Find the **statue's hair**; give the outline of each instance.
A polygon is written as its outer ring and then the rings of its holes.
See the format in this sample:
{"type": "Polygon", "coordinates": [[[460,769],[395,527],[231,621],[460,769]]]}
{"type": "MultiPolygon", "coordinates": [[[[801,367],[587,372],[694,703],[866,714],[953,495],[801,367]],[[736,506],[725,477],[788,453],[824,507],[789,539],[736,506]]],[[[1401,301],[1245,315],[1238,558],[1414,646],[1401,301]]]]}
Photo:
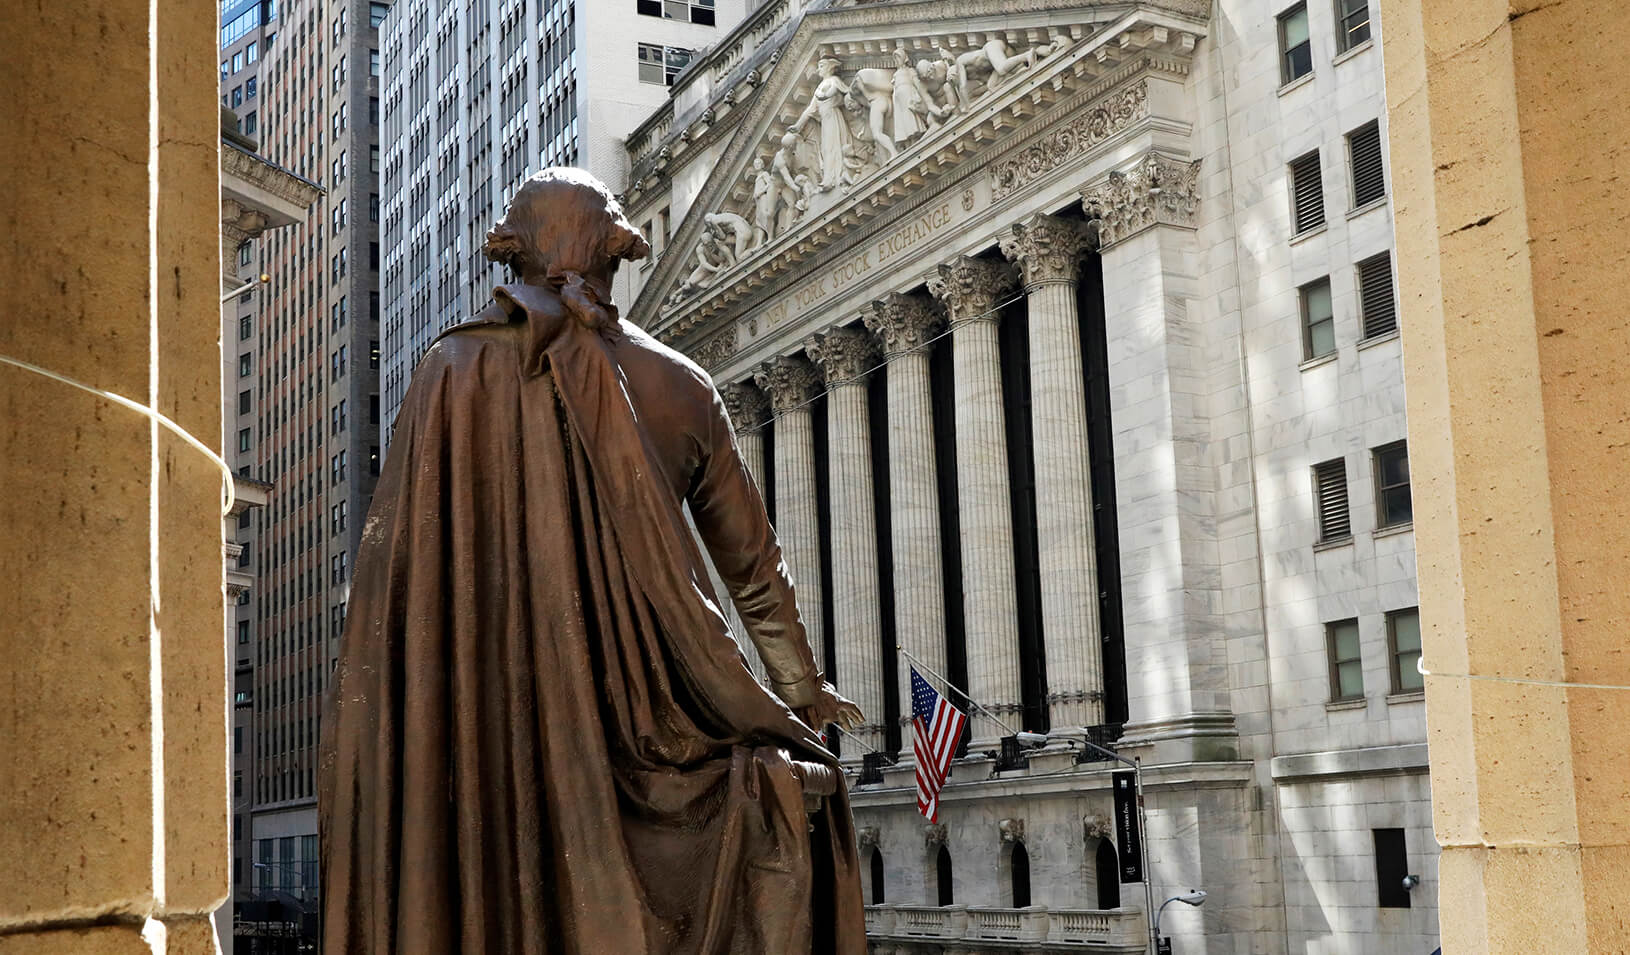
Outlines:
{"type": "Polygon", "coordinates": [[[501,220],[487,235],[482,250],[490,260],[503,264],[518,277],[554,272],[592,273],[608,266],[614,270],[619,260],[640,260],[651,253],[647,240],[627,219],[619,203],[604,183],[586,171],[570,167],[550,167],[530,176],[514,194],[501,220]]]}

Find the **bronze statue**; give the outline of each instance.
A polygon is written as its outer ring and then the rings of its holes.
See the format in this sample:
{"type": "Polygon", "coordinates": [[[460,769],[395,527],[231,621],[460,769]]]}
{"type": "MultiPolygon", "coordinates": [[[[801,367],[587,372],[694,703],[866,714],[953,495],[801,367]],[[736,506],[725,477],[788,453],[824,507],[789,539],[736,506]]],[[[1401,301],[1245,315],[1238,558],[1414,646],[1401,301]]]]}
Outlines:
{"type": "Polygon", "coordinates": [[[862,714],[825,682],[812,656],[778,545],[714,384],[697,366],[618,318],[608,291],[618,261],[643,258],[649,248],[603,185],[578,169],[547,169],[526,181],[485,247],[521,280],[495,289],[492,305],[435,341],[414,373],[362,538],[345,635],[323,725],[320,801],[325,950],[329,955],[485,953],[863,955],[865,941],[855,835],[840,771],[812,725],[858,725],[862,714]],[[697,528],[767,668],[776,694],[763,690],[743,664],[680,508],[688,501],[697,528]]]}

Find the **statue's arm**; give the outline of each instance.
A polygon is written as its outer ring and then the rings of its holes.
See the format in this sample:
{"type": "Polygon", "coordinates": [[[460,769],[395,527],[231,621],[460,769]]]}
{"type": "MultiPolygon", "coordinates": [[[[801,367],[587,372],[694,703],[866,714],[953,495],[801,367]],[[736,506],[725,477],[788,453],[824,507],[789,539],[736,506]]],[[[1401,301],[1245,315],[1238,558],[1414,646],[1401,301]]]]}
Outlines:
{"type": "Polygon", "coordinates": [[[696,526],[751,640],[757,648],[776,693],[792,708],[809,706],[818,702],[824,681],[814,658],[797,606],[794,587],[759,492],[737,449],[732,428],[720,397],[710,389],[712,404],[702,459],[688,498],[696,526]]]}

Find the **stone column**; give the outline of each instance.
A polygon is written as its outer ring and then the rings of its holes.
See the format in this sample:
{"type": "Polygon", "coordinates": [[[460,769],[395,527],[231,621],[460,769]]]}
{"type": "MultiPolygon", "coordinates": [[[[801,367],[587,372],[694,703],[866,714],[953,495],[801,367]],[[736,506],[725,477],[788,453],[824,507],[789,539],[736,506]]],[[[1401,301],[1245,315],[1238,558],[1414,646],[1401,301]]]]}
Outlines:
{"type": "Polygon", "coordinates": [[[824,668],[822,591],[813,428],[809,400],[817,394],[820,381],[819,373],[805,358],[781,356],[768,361],[754,373],[754,380],[768,397],[775,416],[776,439],[774,449],[776,523],[777,535],[796,590],[798,607],[817,663],[824,668]]]}
{"type": "Polygon", "coordinates": [[[1089,465],[1085,393],[1076,290],[1086,235],[1081,223],[1039,213],[1014,229],[1001,243],[1002,252],[1021,269],[1028,307],[1029,372],[1034,465],[1041,602],[1046,628],[1045,657],[1051,727],[1064,732],[1102,722],[1102,640],[1089,465]]]}
{"type": "MultiPolygon", "coordinates": [[[[863,309],[863,323],[880,341],[889,363],[885,376],[888,392],[891,531],[894,565],[901,570],[895,576],[895,631],[900,645],[939,673],[947,673],[946,630],[941,552],[940,521],[927,342],[943,329],[944,317],[934,301],[924,296],[893,293],[863,309]]],[[[897,669],[903,722],[909,722],[911,694],[909,661],[901,660],[897,669]]]]}
{"type": "MultiPolygon", "coordinates": [[[[732,423],[739,452],[761,495],[763,490],[763,429],[769,422],[769,401],[762,391],[748,381],[723,385],[719,390],[732,423]]],[[[735,609],[733,601],[715,574],[715,587],[721,587],[720,598],[725,607],[727,617],[753,673],[762,683],[767,676],[764,666],[735,609]]]]}
{"type": "Polygon", "coordinates": [[[0,681],[0,855],[8,861],[0,892],[0,953],[208,953],[217,951],[209,917],[229,892],[227,656],[222,642],[224,474],[211,457],[137,410],[10,362],[18,361],[161,412],[216,452],[221,436],[219,115],[217,7],[201,0],[159,4],[113,0],[95,9],[97,56],[84,58],[84,14],[58,5],[8,5],[1,17],[0,54],[9,82],[0,125],[26,147],[6,155],[7,223],[19,238],[0,247],[5,279],[0,295],[0,465],[0,574],[5,592],[0,647],[10,678],[0,681]]]}
{"type": "Polygon", "coordinates": [[[1188,304],[1197,296],[1195,223],[1198,203],[1198,165],[1149,151],[1084,190],[1083,203],[1099,239],[1105,312],[1111,328],[1110,380],[1121,384],[1111,392],[1122,585],[1129,717],[1122,745],[1141,755],[1145,764],[1234,758],[1238,745],[1225,664],[1217,649],[1225,628],[1221,562],[1212,540],[1255,532],[1244,511],[1218,515],[1208,382],[1217,360],[1205,350],[1214,333],[1198,324],[1188,304]]]}
{"type": "Polygon", "coordinates": [[[858,759],[864,749],[881,750],[884,743],[881,629],[875,513],[866,372],[878,365],[880,355],[871,337],[861,328],[847,327],[816,335],[806,345],[806,350],[823,372],[828,391],[828,460],[831,503],[833,618],[837,669],[833,683],[862,709],[867,722],[852,735],[861,746],[844,748],[845,759],[858,759]]]}
{"type": "MultiPolygon", "coordinates": [[[[970,697],[1015,729],[1020,729],[1021,689],[1013,535],[1002,394],[996,307],[1015,286],[1014,270],[1003,263],[960,256],[951,264],[941,265],[929,289],[947,308],[952,334],[962,572],[970,697]]],[[[1008,732],[982,712],[969,713],[974,747],[988,747],[1008,732]]]]}
{"type": "Polygon", "coordinates": [[[1630,950],[1624,891],[1630,854],[1630,741],[1623,730],[1630,711],[1630,663],[1622,631],[1630,609],[1630,527],[1626,520],[1630,330],[1621,317],[1628,285],[1622,264],[1630,249],[1623,223],[1630,81],[1615,48],[1574,41],[1621,22],[1623,7],[1606,1],[1513,7],[1488,0],[1383,0],[1387,117],[1402,339],[1426,703],[1441,937],[1444,952],[1614,952],[1630,950]]]}

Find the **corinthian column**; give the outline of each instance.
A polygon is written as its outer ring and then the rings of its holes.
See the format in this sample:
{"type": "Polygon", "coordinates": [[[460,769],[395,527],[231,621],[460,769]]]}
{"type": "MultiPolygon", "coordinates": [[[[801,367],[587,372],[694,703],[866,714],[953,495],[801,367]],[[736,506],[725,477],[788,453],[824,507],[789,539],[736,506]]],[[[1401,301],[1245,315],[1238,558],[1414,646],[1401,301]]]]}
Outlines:
{"type": "MultiPolygon", "coordinates": [[[[749,381],[723,385],[719,391],[732,424],[740,455],[761,494],[763,489],[763,427],[769,422],[769,399],[749,381]]],[[[727,593],[720,589],[720,600],[726,604],[726,615],[752,671],[762,682],[768,675],[752,641],[746,636],[740,617],[727,593]]],[[[715,587],[720,585],[715,573],[715,587]]]]}
{"type": "MultiPolygon", "coordinates": [[[[1013,535],[1004,426],[996,306],[1014,286],[1014,271],[1006,264],[960,256],[951,264],[941,265],[929,289],[947,308],[952,331],[959,500],[969,695],[1015,728],[1021,707],[1021,689],[1013,535]]],[[[1007,732],[982,712],[969,713],[975,747],[991,745],[1007,732]]]]}
{"type": "MultiPolygon", "coordinates": [[[[814,337],[805,348],[824,373],[828,391],[828,447],[833,566],[832,571],[836,673],[835,685],[861,708],[868,722],[852,734],[861,746],[880,751],[883,745],[883,690],[878,566],[867,390],[863,374],[877,364],[878,352],[870,336],[861,328],[839,328],[814,337]]],[[[860,749],[845,749],[845,757],[859,757],[860,749]]]]}
{"type": "MultiPolygon", "coordinates": [[[[928,348],[924,346],[945,324],[941,310],[928,297],[893,293],[863,309],[862,320],[879,340],[890,363],[887,370],[891,525],[894,565],[902,570],[894,579],[896,636],[902,647],[940,673],[947,673],[940,514],[935,463],[928,348]]],[[[910,669],[903,661],[897,672],[904,719],[909,717],[910,669]]]]}
{"type": "Polygon", "coordinates": [[[775,415],[776,440],[774,445],[775,493],[777,536],[796,589],[798,606],[817,664],[824,667],[822,594],[813,429],[809,401],[817,392],[820,378],[814,367],[805,359],[782,356],[768,361],[753,375],[760,389],[768,396],[775,415]]]}
{"type": "Polygon", "coordinates": [[[1102,722],[1102,645],[1087,440],[1085,394],[1076,290],[1086,238],[1082,224],[1040,213],[1013,227],[1012,234],[1001,242],[1001,252],[1020,267],[1028,300],[1029,368],[1036,509],[1041,600],[1046,630],[1045,660],[1051,726],[1063,731],[1102,722]]]}

